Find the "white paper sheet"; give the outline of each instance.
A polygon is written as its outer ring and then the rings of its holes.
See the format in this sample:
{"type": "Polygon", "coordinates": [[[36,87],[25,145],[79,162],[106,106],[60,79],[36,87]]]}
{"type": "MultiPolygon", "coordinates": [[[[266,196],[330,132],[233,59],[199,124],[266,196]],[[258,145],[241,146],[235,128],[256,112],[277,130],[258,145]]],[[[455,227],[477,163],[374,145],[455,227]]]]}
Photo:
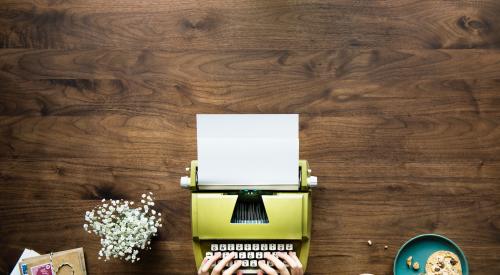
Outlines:
{"type": "Polygon", "coordinates": [[[277,115],[197,115],[198,174],[198,187],[202,189],[250,189],[297,190],[299,183],[298,169],[299,151],[299,143],[298,130],[299,122],[297,114],[285,115],[279,114],[277,115]]]}
{"type": "Polygon", "coordinates": [[[23,252],[21,256],[19,257],[18,261],[14,267],[10,275],[19,275],[21,274],[19,270],[19,263],[24,259],[36,256],[39,256],[40,254],[33,250],[28,249],[26,248],[23,252]]]}

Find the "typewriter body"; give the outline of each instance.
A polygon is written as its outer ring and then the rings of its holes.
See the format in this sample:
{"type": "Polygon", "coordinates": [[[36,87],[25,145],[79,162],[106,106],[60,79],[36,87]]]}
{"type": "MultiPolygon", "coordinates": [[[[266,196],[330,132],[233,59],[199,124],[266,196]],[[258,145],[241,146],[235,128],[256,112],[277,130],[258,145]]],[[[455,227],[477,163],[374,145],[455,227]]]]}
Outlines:
{"type": "Polygon", "coordinates": [[[311,188],[317,186],[317,178],[311,175],[311,171],[306,160],[299,160],[297,164],[297,180],[289,185],[280,185],[276,187],[271,184],[252,186],[235,183],[230,185],[205,184],[198,182],[199,165],[197,160],[193,160],[187,170],[189,175],[181,178],[181,187],[191,190],[191,212],[193,249],[197,268],[199,268],[204,257],[212,255],[217,252],[221,252],[223,256],[236,251],[237,259],[242,261],[241,270],[246,274],[253,274],[258,272],[258,261],[264,259],[264,252],[272,253],[294,251],[306,270],[311,238],[312,209],[311,188]]]}

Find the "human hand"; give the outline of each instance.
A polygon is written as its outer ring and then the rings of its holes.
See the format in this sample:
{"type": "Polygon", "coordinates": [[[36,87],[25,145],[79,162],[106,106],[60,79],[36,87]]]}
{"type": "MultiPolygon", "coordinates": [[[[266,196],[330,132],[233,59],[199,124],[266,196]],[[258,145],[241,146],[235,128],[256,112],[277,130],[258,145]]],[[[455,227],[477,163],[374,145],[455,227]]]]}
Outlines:
{"type": "Polygon", "coordinates": [[[235,261],[230,267],[223,271],[227,263],[228,263],[235,258],[236,254],[235,252],[230,253],[227,257],[223,258],[209,273],[211,267],[217,260],[221,258],[221,253],[217,252],[213,256],[209,256],[205,257],[198,271],[198,275],[230,275],[236,272],[241,265],[241,261],[239,260],[235,261]]]}
{"type": "Polygon", "coordinates": [[[258,264],[261,269],[258,274],[261,275],[265,274],[272,275],[278,275],[276,274],[285,275],[303,275],[304,273],[302,265],[295,252],[291,252],[288,254],[282,252],[278,252],[276,257],[269,253],[265,253],[264,257],[273,263],[277,270],[274,269],[267,264],[264,260],[259,260],[258,264]],[[285,264],[282,260],[286,262],[290,268],[290,272],[287,268],[285,264]]]}

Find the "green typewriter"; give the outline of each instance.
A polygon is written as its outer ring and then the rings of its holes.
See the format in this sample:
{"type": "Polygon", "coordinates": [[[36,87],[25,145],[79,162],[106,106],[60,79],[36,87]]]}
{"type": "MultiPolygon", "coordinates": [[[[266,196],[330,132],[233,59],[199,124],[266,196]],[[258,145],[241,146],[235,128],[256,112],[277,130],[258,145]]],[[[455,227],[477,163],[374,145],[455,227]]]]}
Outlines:
{"type": "Polygon", "coordinates": [[[197,268],[201,265],[203,258],[221,252],[223,257],[235,251],[238,259],[242,261],[241,271],[246,274],[258,273],[258,260],[264,259],[264,253],[271,253],[295,251],[306,270],[310,244],[312,215],[311,188],[317,186],[317,178],[312,176],[307,160],[298,160],[298,115],[228,115],[202,115],[198,115],[198,160],[193,160],[187,169],[189,176],[181,177],[181,187],[191,190],[191,213],[193,249],[197,268]],[[280,181],[275,178],[271,165],[277,161],[286,162],[276,171],[289,181],[280,181]],[[262,162],[248,161],[269,150],[274,151],[262,162]],[[212,171],[219,169],[218,173],[233,174],[230,178],[218,177],[212,171]],[[293,159],[283,159],[275,155],[280,152],[293,159]],[[252,169],[268,170],[261,173],[251,173],[252,169]],[[283,129],[283,123],[291,125],[291,129],[283,129]],[[203,174],[203,169],[210,169],[210,172],[203,174]],[[203,130],[204,125],[210,126],[208,130],[203,130]],[[239,161],[245,164],[243,168],[239,166],[239,161]],[[255,136],[255,131],[260,132],[259,137],[255,136]],[[286,174],[283,166],[288,166],[286,174]],[[245,179],[238,180],[238,175],[245,179]],[[289,143],[284,139],[292,139],[289,143]],[[292,172],[294,179],[290,181],[292,172]]]}

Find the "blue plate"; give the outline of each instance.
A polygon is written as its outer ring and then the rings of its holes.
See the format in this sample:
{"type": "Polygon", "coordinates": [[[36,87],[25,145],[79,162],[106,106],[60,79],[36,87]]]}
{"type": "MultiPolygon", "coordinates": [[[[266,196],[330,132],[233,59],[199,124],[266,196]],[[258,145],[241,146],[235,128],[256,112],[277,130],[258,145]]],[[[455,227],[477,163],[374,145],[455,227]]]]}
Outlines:
{"type": "Polygon", "coordinates": [[[423,234],[415,237],[409,240],[399,249],[394,262],[393,271],[394,275],[417,275],[421,273],[425,273],[425,264],[429,256],[435,252],[441,250],[449,251],[455,253],[460,259],[463,275],[469,275],[469,270],[467,260],[462,250],[452,241],[446,237],[435,234],[423,234]],[[407,266],[406,261],[409,256],[413,257],[412,262],[418,261],[420,265],[420,269],[417,271],[407,266]]]}

